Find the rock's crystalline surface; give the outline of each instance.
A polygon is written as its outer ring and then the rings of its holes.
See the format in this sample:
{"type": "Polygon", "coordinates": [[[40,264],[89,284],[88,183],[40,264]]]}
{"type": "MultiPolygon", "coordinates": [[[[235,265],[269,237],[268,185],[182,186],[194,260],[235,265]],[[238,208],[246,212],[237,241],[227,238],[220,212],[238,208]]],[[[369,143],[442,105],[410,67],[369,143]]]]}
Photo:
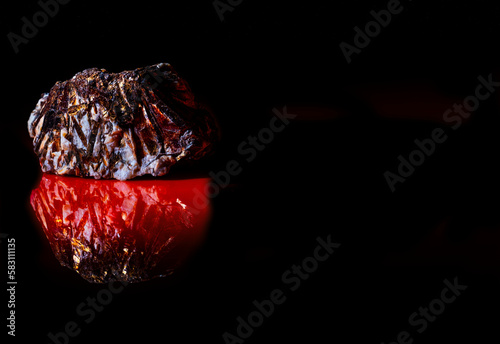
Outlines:
{"type": "Polygon", "coordinates": [[[56,83],[48,93],[42,95],[28,121],[29,134],[33,139],[34,149],[39,158],[42,171],[64,175],[71,175],[124,180],[147,174],[158,176],[166,174],[173,165],[182,160],[196,160],[210,153],[218,136],[217,125],[211,113],[196,102],[187,83],[179,77],[169,64],[160,64],[119,73],[109,73],[103,69],[91,68],[78,73],[70,80],[56,83]]]}
{"type": "Polygon", "coordinates": [[[198,246],[203,239],[211,212],[211,207],[209,203],[197,208],[196,195],[203,191],[209,182],[208,178],[173,180],[138,180],[132,181],[96,180],[44,174],[38,187],[31,192],[31,204],[56,257],[62,265],[74,270],[88,281],[95,283],[104,283],[114,280],[133,282],[145,281],[154,277],[170,275],[198,246]]]}

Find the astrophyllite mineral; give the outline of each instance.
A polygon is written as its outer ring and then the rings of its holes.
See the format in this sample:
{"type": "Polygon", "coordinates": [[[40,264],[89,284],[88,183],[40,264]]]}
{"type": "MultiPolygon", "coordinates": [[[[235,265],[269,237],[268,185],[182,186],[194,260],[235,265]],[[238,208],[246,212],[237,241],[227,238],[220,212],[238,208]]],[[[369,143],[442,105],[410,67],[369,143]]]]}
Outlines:
{"type": "Polygon", "coordinates": [[[43,172],[76,176],[125,180],[147,174],[158,176],[168,173],[171,167],[179,162],[200,159],[211,152],[218,137],[218,127],[212,114],[196,101],[187,83],[173,69],[169,63],[159,64],[120,73],[110,73],[103,69],[91,68],[78,73],[69,80],[56,83],[49,92],[42,95],[28,121],[28,129],[43,172]]]}

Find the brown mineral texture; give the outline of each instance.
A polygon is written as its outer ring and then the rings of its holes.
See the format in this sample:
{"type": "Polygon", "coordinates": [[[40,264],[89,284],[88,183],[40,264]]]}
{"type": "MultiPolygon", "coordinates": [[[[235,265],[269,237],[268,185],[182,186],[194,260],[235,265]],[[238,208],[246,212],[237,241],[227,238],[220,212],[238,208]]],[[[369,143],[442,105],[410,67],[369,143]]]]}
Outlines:
{"type": "Polygon", "coordinates": [[[147,174],[158,176],[166,174],[173,165],[179,162],[199,159],[210,153],[218,136],[218,129],[214,116],[196,101],[188,85],[173,69],[169,64],[161,63],[156,65],[118,73],[109,73],[103,69],[91,68],[78,73],[69,80],[56,83],[48,93],[42,95],[28,121],[28,129],[43,172],[65,175],[124,180],[147,174]]]}

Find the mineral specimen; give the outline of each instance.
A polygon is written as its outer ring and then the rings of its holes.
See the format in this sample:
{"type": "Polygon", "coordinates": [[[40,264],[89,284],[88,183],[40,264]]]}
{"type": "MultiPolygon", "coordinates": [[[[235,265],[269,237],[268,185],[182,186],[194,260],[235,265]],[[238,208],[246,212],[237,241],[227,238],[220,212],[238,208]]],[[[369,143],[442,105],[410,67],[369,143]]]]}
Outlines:
{"type": "Polygon", "coordinates": [[[130,282],[138,282],[161,276],[167,276],[174,272],[202,241],[211,213],[210,202],[203,207],[196,207],[196,195],[203,191],[210,179],[206,178],[171,180],[139,180],[133,181],[95,180],[44,174],[38,187],[31,192],[31,204],[54,253],[60,264],[74,270],[88,281],[95,283],[104,283],[115,280],[130,282]]]}
{"type": "Polygon", "coordinates": [[[103,69],[91,68],[78,73],[70,80],[56,83],[48,93],[42,95],[28,121],[28,128],[42,171],[64,175],[87,176],[97,178],[112,178],[124,180],[147,174],[158,176],[166,174],[172,166],[180,161],[199,159],[211,152],[218,137],[218,128],[215,120],[209,111],[196,102],[188,85],[173,69],[169,64],[161,63],[156,65],[118,73],[109,73],[103,69]]]}

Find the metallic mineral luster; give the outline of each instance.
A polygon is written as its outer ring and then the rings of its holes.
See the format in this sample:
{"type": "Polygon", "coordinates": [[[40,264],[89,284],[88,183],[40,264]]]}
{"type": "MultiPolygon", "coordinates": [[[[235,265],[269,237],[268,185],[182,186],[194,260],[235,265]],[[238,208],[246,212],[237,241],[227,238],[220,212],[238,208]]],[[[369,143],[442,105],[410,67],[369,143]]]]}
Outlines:
{"type": "Polygon", "coordinates": [[[209,182],[208,178],[169,180],[138,180],[133,182],[110,180],[97,180],[59,176],[44,173],[38,187],[32,191],[30,200],[36,216],[58,261],[63,265],[75,271],[88,281],[94,283],[105,283],[115,280],[131,282],[138,282],[172,274],[198,246],[203,239],[211,212],[211,206],[209,202],[202,208],[195,208],[194,196],[205,189],[209,182]]]}
{"type": "Polygon", "coordinates": [[[56,83],[48,93],[42,95],[28,121],[28,129],[43,172],[67,175],[124,180],[147,174],[158,176],[166,174],[172,166],[182,160],[196,160],[210,153],[218,136],[218,128],[214,118],[205,108],[196,102],[188,85],[173,69],[169,64],[161,63],[156,65],[118,73],[109,73],[103,69],[91,68],[78,73],[69,80],[56,83]]]}

